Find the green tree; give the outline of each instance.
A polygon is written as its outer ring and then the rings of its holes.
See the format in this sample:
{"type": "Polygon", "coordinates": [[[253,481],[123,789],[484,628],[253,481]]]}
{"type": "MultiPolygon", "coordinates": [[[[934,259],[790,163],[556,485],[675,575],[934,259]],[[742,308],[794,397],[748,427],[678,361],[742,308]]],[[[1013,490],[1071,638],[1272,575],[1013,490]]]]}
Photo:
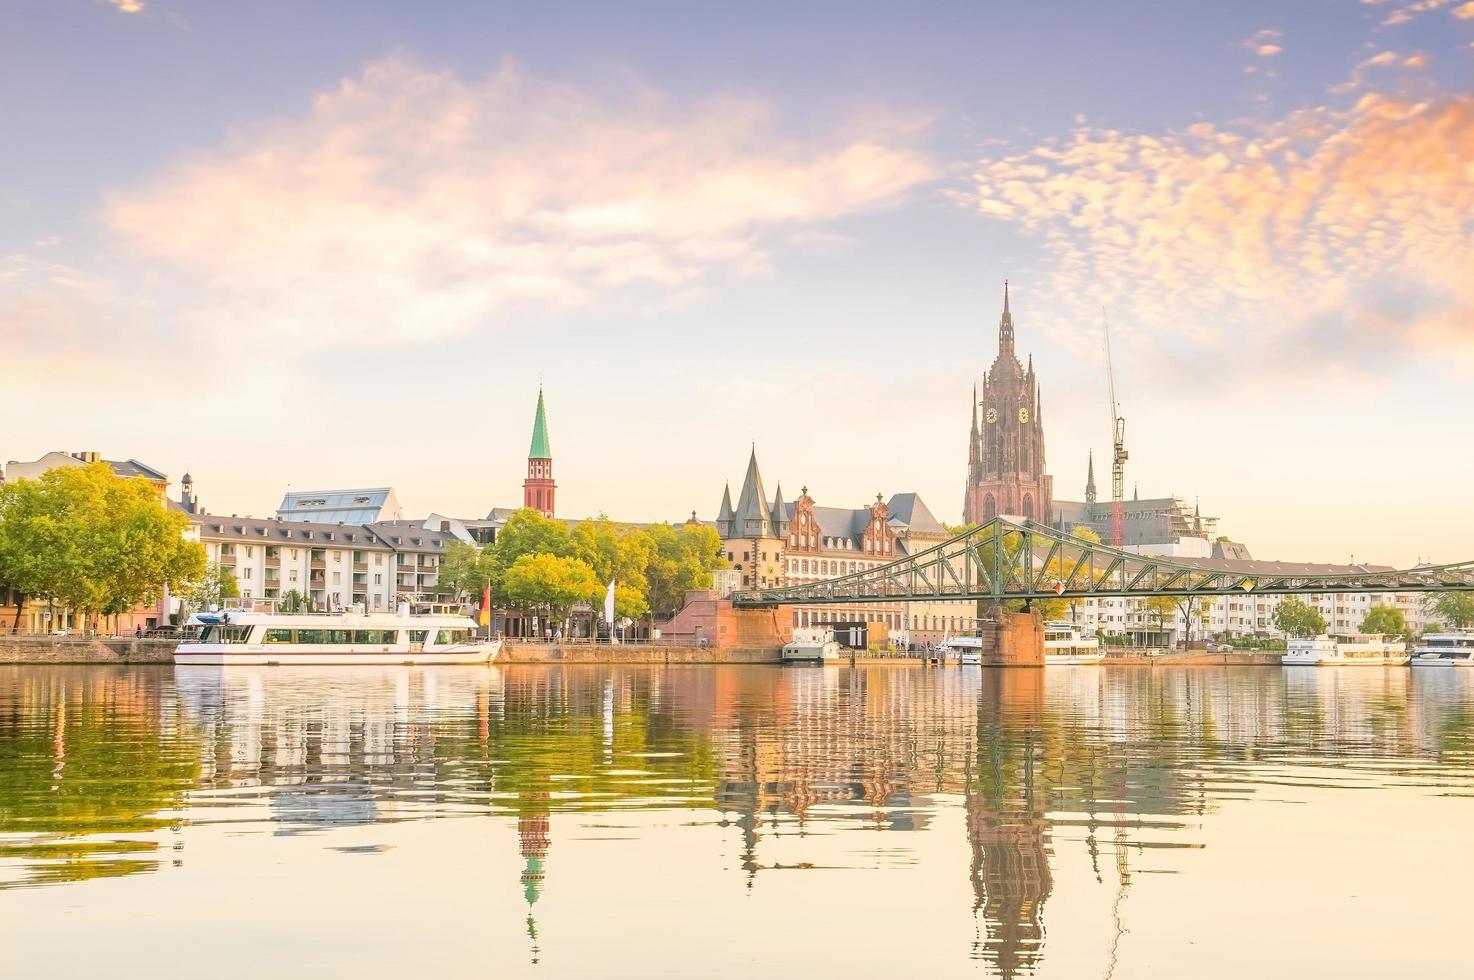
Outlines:
{"type": "Polygon", "coordinates": [[[648,590],[647,572],[654,548],[650,537],[640,529],[617,525],[602,514],[595,518],[583,521],[574,527],[569,537],[571,555],[583,561],[592,568],[598,579],[606,584],[611,580],[634,591],[644,598],[648,590]]]}
{"type": "Polygon", "coordinates": [[[1377,605],[1372,607],[1364,617],[1360,625],[1360,632],[1370,634],[1380,634],[1393,640],[1406,639],[1410,632],[1403,611],[1391,606],[1377,605]]]}
{"type": "Polygon", "coordinates": [[[1326,632],[1327,623],[1317,611],[1296,597],[1285,597],[1277,606],[1273,616],[1273,622],[1277,629],[1289,636],[1298,637],[1313,637],[1326,632]]]}
{"type": "Polygon", "coordinates": [[[187,585],[182,598],[188,610],[195,611],[207,609],[227,598],[239,598],[240,592],[237,581],[232,571],[217,563],[210,563],[200,577],[187,585]]]}
{"type": "Polygon", "coordinates": [[[981,525],[975,523],[953,524],[942,523],[944,528],[950,535],[956,537],[975,529],[981,525]]]}
{"type": "Polygon", "coordinates": [[[578,602],[593,603],[602,598],[605,589],[590,566],[579,559],[543,553],[521,555],[506,572],[504,585],[509,602],[525,607],[539,607],[547,609],[551,619],[563,619],[578,602]]]}
{"type": "Polygon", "coordinates": [[[1474,627],[1474,593],[1462,592],[1449,592],[1440,594],[1429,602],[1428,607],[1436,618],[1446,627],[1458,629],[1474,627]]]}
{"type": "Polygon", "coordinates": [[[721,551],[721,540],[715,529],[706,526],[657,524],[647,529],[646,534],[652,545],[652,553],[647,573],[649,585],[648,596],[650,606],[658,613],[673,613],[683,607],[686,592],[712,588],[712,571],[727,566],[721,551]]]}
{"type": "Polygon", "coordinates": [[[0,487],[0,575],[25,594],[62,603],[93,619],[159,600],[165,588],[177,592],[204,573],[204,547],[183,537],[189,525],[185,514],[168,510],[155,487],[143,478],[122,479],[104,462],[81,466],[52,469],[36,480],[19,480],[0,487]]]}
{"type": "Polygon", "coordinates": [[[441,558],[437,588],[447,591],[459,599],[474,596],[479,598],[485,586],[493,579],[493,548],[479,548],[472,544],[456,539],[448,543],[441,558]]]}
{"type": "Polygon", "coordinates": [[[1084,525],[1077,525],[1070,531],[1072,537],[1094,544],[1100,544],[1102,540],[1101,536],[1093,529],[1084,525]]]}
{"type": "Polygon", "coordinates": [[[279,597],[278,606],[281,611],[287,613],[295,613],[302,609],[305,603],[304,597],[300,591],[293,589],[283,593],[279,597]]]}
{"type": "Polygon", "coordinates": [[[1165,632],[1168,618],[1175,617],[1178,611],[1178,603],[1176,598],[1166,595],[1151,595],[1142,600],[1144,610],[1153,618],[1157,626],[1158,632],[1165,632]]]}
{"type": "Polygon", "coordinates": [[[567,524],[563,521],[545,517],[535,510],[524,508],[513,514],[499,532],[487,565],[494,596],[498,600],[510,601],[506,583],[507,574],[516,561],[524,556],[543,554],[557,556],[571,555],[571,544],[567,524]]]}
{"type": "Polygon", "coordinates": [[[636,589],[616,582],[615,595],[615,614],[616,620],[629,619],[638,621],[650,613],[650,607],[645,594],[636,589]]]}
{"type": "Polygon", "coordinates": [[[1195,624],[1206,626],[1209,618],[1209,605],[1211,597],[1199,595],[1174,597],[1175,607],[1181,614],[1185,630],[1185,639],[1190,641],[1193,637],[1195,624]]]}

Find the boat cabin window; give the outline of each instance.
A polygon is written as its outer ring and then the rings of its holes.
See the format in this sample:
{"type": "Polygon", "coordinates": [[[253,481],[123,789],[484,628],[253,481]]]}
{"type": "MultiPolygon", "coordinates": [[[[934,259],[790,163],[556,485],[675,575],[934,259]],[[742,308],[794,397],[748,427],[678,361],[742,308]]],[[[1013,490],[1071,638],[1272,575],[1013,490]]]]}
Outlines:
{"type": "Polygon", "coordinates": [[[394,630],[294,629],[273,628],[265,630],[263,644],[341,644],[390,645],[398,642],[399,630],[394,630]]]}
{"type": "Polygon", "coordinates": [[[415,643],[424,644],[428,635],[428,630],[409,630],[409,639],[411,643],[415,643]]]}
{"type": "Polygon", "coordinates": [[[201,644],[238,644],[245,643],[251,631],[251,627],[236,625],[206,625],[197,642],[201,644]]]}
{"type": "Polygon", "coordinates": [[[469,635],[469,630],[465,629],[440,629],[437,634],[436,643],[442,645],[460,644],[466,642],[469,635]]]}

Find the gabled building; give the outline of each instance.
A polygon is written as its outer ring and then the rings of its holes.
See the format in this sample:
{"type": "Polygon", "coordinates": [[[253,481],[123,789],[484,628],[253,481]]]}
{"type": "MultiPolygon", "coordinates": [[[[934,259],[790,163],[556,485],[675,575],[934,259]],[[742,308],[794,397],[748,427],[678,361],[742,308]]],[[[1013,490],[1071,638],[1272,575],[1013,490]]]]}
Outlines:
{"type": "Polygon", "coordinates": [[[155,486],[161,495],[166,493],[169,479],[164,473],[135,459],[119,460],[102,459],[96,451],[73,452],[52,451],[34,461],[26,462],[11,460],[4,467],[5,480],[36,479],[50,470],[66,467],[81,466],[100,461],[106,463],[118,476],[126,478],[143,477],[155,486]]]}
{"type": "MultiPolygon", "coordinates": [[[[796,501],[785,501],[780,484],[769,500],[753,449],[735,506],[728,483],[723,493],[716,524],[723,551],[740,589],[759,589],[838,578],[890,563],[949,539],[950,535],[916,493],[901,493],[887,500],[879,493],[873,502],[859,507],[831,507],[818,505],[805,485],[796,501]]],[[[891,636],[913,643],[930,643],[971,626],[976,604],[964,602],[907,603],[897,602],[838,606],[794,607],[792,626],[800,628],[862,622],[885,627],[891,636]]]]}

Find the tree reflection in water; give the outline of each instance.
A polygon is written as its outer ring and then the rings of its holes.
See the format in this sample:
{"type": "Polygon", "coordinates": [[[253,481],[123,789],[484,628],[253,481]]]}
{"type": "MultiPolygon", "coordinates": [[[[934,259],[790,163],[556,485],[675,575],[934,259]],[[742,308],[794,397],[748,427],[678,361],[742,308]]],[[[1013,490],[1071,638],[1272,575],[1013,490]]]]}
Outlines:
{"type": "Polygon", "coordinates": [[[1403,671],[1352,672],[1263,669],[981,669],[547,666],[521,665],[501,669],[57,667],[0,667],[0,886],[39,885],[161,870],[160,849],[187,839],[191,827],[218,822],[294,835],[469,814],[504,821],[520,852],[519,888],[533,962],[547,946],[535,916],[547,885],[549,848],[561,822],[634,809],[705,811],[716,833],[729,834],[740,857],[731,866],[758,895],[770,870],[814,867],[804,838],[814,830],[934,833],[939,815],[961,808],[971,866],[927,868],[940,879],[968,874],[977,933],[970,952],[1001,978],[1032,972],[1042,963],[1047,935],[1045,909],[1055,888],[1054,848],[1075,828],[1114,917],[1106,970],[1119,951],[1128,863],[1158,846],[1193,844],[1190,821],[1213,810],[1218,799],[1252,790],[1268,762],[1333,767],[1337,779],[1382,778],[1379,761],[1395,757],[1430,786],[1467,779],[1472,748],[1468,686],[1403,671]],[[1101,873],[1102,837],[1115,857],[1115,876],[1101,873]]]}

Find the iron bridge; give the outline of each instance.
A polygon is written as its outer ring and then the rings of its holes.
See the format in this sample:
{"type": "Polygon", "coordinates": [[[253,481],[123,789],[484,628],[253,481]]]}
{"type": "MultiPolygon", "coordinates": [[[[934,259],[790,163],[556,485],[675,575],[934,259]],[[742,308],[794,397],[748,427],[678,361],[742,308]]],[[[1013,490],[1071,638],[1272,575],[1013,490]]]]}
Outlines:
{"type": "Polygon", "coordinates": [[[1474,591],[1474,561],[1397,570],[1367,570],[1338,574],[1303,574],[1273,571],[1274,562],[1254,563],[1264,567],[1249,571],[1216,567],[1211,560],[1155,558],[1122,551],[1037,524],[998,518],[911,556],[842,577],[798,585],[734,592],[733,602],[736,607],[755,608],[789,604],[809,605],[915,601],[1074,598],[1101,596],[1163,596],[1286,595],[1365,592],[1427,592],[1474,591]]]}

